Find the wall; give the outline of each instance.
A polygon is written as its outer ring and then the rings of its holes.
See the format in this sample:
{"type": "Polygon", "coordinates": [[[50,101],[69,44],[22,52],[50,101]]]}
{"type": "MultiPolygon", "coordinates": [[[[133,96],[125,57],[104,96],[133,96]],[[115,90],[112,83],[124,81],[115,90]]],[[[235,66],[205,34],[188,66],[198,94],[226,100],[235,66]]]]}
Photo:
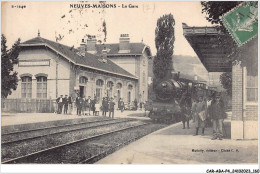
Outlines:
{"type": "Polygon", "coordinates": [[[27,67],[16,65],[14,67],[14,71],[18,71],[18,80],[19,78],[17,89],[14,91],[12,93],[8,98],[21,98],[21,79],[20,75],[25,74],[31,74],[32,76],[32,98],[36,98],[37,84],[36,86],[37,83],[35,75],[39,73],[43,73],[47,75],[47,98],[56,98],[56,85],[57,87],[58,95],[63,94],[63,95],[68,94],[69,94],[69,88],[70,70],[70,66],[67,61],[48,49],[47,48],[33,47],[29,48],[31,49],[23,49],[20,53],[18,57],[18,60],[50,60],[50,65],[48,66],[27,66],[27,67]],[[57,76],[58,82],[58,87],[56,84],[56,76],[57,76]],[[57,69],[57,74],[56,73],[56,67],[57,69]]]}
{"type": "Polygon", "coordinates": [[[253,39],[242,47],[242,51],[240,55],[245,59],[243,60],[247,62],[241,66],[241,63],[233,65],[232,70],[232,110],[231,133],[231,139],[258,139],[258,103],[250,103],[246,101],[246,82],[247,74],[257,74],[258,68],[252,65],[257,63],[257,39],[253,39]]]}
{"type": "Polygon", "coordinates": [[[106,97],[107,93],[107,83],[110,81],[112,81],[114,85],[112,89],[112,91],[113,97],[115,102],[117,102],[117,89],[116,87],[117,83],[121,83],[122,84],[121,93],[121,99],[122,97],[125,102],[127,101],[127,94],[128,90],[127,86],[130,84],[133,85],[132,98],[131,96],[132,102],[135,98],[136,90],[136,84],[135,80],[132,80],[121,77],[117,77],[111,76],[108,74],[103,74],[96,72],[91,72],[87,70],[78,70],[77,73],[76,77],[76,81],[75,86],[79,86],[83,84],[79,84],[79,79],[82,75],[83,76],[89,79],[86,85],[85,86],[85,96],[91,96],[93,99],[96,92],[96,82],[99,78],[100,79],[104,81],[104,83],[102,91],[102,97],[106,97]]]}
{"type": "Polygon", "coordinates": [[[136,69],[136,57],[132,56],[124,56],[120,57],[119,55],[119,57],[117,56],[115,57],[114,55],[113,57],[109,57],[110,61],[111,60],[118,65],[133,75],[137,75],[138,71],[138,69],[136,69]]]}
{"type": "Polygon", "coordinates": [[[140,78],[139,85],[139,94],[140,92],[139,96],[141,93],[141,98],[139,100],[142,102],[148,101],[148,60],[149,62],[148,56],[146,50],[143,55],[140,58],[140,62],[137,64],[141,65],[139,66],[140,70],[140,76],[139,80],[140,78]],[[145,77],[143,81],[143,72],[145,73],[145,77]]]}
{"type": "MultiPolygon", "coordinates": [[[[35,75],[39,73],[43,73],[47,75],[47,99],[54,99],[61,95],[70,95],[76,98],[76,94],[74,88],[79,86],[79,80],[80,76],[85,76],[88,80],[85,90],[85,96],[90,96],[93,98],[96,91],[96,80],[100,79],[104,80],[103,96],[106,96],[106,85],[108,81],[112,81],[114,84],[112,95],[116,98],[116,85],[119,81],[123,86],[121,90],[122,97],[126,102],[127,98],[127,94],[128,90],[127,85],[132,84],[133,85],[132,98],[131,96],[132,101],[136,98],[138,83],[134,80],[129,79],[121,77],[115,77],[108,74],[104,74],[96,72],[91,71],[74,65],[63,58],[64,57],[59,56],[52,51],[47,48],[33,47],[35,48],[30,47],[29,49],[24,49],[19,55],[18,60],[50,60],[50,66],[32,66],[22,67],[15,64],[14,70],[18,72],[18,76],[19,80],[17,90],[13,91],[12,95],[8,96],[9,99],[21,98],[21,80],[20,75],[25,74],[32,74],[32,98],[36,98],[37,83],[35,75]]],[[[135,62],[135,61],[132,60],[130,61],[135,62]]],[[[136,63],[133,63],[134,66],[136,63]]]]}
{"type": "Polygon", "coordinates": [[[112,61],[121,67],[137,77],[138,77],[138,84],[136,84],[136,89],[134,98],[135,97],[138,101],[139,102],[144,102],[148,100],[148,55],[146,50],[142,56],[135,56],[109,57],[112,61]],[[145,79],[143,82],[143,71],[145,74],[145,79]]]}

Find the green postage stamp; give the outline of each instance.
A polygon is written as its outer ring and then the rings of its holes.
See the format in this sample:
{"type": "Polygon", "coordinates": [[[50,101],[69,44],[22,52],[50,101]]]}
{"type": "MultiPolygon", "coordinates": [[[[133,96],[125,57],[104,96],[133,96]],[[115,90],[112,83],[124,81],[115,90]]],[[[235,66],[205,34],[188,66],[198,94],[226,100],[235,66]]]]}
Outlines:
{"type": "Polygon", "coordinates": [[[224,25],[232,36],[235,41],[238,45],[239,47],[241,46],[253,38],[258,34],[258,1],[248,1],[242,3],[230,11],[226,13],[222,16],[222,20],[224,25]]]}

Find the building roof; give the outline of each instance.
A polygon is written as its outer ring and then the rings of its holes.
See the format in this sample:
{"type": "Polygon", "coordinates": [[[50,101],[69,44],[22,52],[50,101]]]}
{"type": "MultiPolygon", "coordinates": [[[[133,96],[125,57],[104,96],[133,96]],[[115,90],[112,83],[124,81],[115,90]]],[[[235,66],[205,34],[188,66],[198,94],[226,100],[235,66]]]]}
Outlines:
{"type": "Polygon", "coordinates": [[[151,51],[149,47],[143,43],[128,43],[130,44],[130,48],[129,52],[125,53],[120,53],[119,48],[119,43],[115,43],[111,44],[96,44],[97,54],[102,54],[102,49],[103,51],[104,47],[108,50],[107,51],[108,56],[123,55],[142,55],[146,49],[148,52],[148,56],[152,56],[151,51]]]}
{"type": "Polygon", "coordinates": [[[219,43],[219,39],[225,39],[226,35],[224,35],[221,31],[217,30],[217,27],[190,27],[183,23],[183,33],[185,37],[198,56],[200,60],[205,67],[209,72],[231,72],[232,68],[232,64],[229,60],[227,56],[229,55],[230,50],[226,50],[229,48],[225,48],[223,45],[217,44],[219,43]]]}
{"type": "Polygon", "coordinates": [[[34,38],[29,40],[22,43],[21,42],[21,46],[46,46],[53,50],[65,58],[77,65],[89,68],[91,69],[113,74],[134,79],[138,79],[137,77],[133,75],[114,63],[110,60],[108,58],[106,62],[104,62],[100,61],[100,57],[99,56],[88,53],[85,54],[85,56],[81,56],[77,54],[78,50],[72,47],[67,46],[56,42],[45,39],[41,37],[36,37],[34,38]]]}

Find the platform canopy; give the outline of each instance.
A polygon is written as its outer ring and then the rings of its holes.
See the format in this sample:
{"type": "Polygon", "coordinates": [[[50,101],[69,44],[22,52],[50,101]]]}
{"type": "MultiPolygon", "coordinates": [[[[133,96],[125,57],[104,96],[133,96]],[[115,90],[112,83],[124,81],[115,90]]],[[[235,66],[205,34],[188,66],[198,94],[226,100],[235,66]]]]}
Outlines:
{"type": "Polygon", "coordinates": [[[223,45],[222,47],[219,43],[219,39],[227,37],[224,34],[215,27],[192,27],[188,26],[184,23],[182,24],[183,28],[183,33],[185,37],[189,43],[196,53],[202,63],[209,73],[210,72],[231,72],[232,70],[232,64],[227,57],[230,50],[228,50],[223,45]]]}

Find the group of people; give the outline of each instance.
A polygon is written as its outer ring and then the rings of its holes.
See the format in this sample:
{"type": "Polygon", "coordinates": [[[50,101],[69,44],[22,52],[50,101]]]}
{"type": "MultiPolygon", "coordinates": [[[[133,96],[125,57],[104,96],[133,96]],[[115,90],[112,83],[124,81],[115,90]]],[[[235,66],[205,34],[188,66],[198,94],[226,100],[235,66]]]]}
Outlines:
{"type": "Polygon", "coordinates": [[[195,132],[194,136],[198,135],[200,127],[202,130],[201,134],[202,136],[204,135],[205,127],[211,123],[209,122],[213,123],[213,135],[212,140],[216,140],[217,139],[222,140],[223,136],[223,122],[226,117],[226,114],[224,110],[224,104],[219,93],[216,93],[211,96],[205,102],[205,100],[202,95],[201,97],[200,95],[198,99],[194,97],[193,98],[187,93],[185,93],[182,97],[180,101],[181,112],[182,116],[183,129],[185,129],[185,123],[187,123],[187,127],[189,130],[189,120],[193,118],[193,122],[195,122],[195,132]]]}
{"type": "Polygon", "coordinates": [[[59,95],[61,96],[56,99],[57,107],[57,114],[61,114],[63,109],[63,113],[66,114],[71,114],[72,109],[72,105],[73,101],[71,96],[65,95],[65,97],[62,96],[64,95],[59,95]],[[68,111],[69,109],[69,113],[68,111]]]}
{"type": "MultiPolygon", "coordinates": [[[[104,97],[102,101],[102,106],[96,98],[92,99],[89,95],[87,99],[85,96],[82,97],[78,94],[74,101],[70,95],[69,98],[66,94],[64,98],[62,94],[61,96],[56,99],[57,107],[57,114],[62,114],[62,111],[65,115],[68,114],[72,114],[73,107],[73,103],[75,103],[77,114],[78,116],[85,115],[91,115],[91,112],[93,112],[93,116],[98,115],[99,115],[99,111],[100,113],[102,109],[102,116],[106,116],[106,113],[109,112],[109,116],[110,118],[114,118],[115,103],[113,98],[105,97],[104,97]]],[[[123,111],[124,105],[123,100],[121,99],[120,103],[120,107],[123,111]]]]}
{"type": "Polygon", "coordinates": [[[111,97],[112,98],[107,97],[103,97],[102,102],[101,111],[102,109],[102,116],[105,116],[106,118],[106,113],[109,112],[109,118],[114,118],[115,103],[113,98],[111,97]]]}

